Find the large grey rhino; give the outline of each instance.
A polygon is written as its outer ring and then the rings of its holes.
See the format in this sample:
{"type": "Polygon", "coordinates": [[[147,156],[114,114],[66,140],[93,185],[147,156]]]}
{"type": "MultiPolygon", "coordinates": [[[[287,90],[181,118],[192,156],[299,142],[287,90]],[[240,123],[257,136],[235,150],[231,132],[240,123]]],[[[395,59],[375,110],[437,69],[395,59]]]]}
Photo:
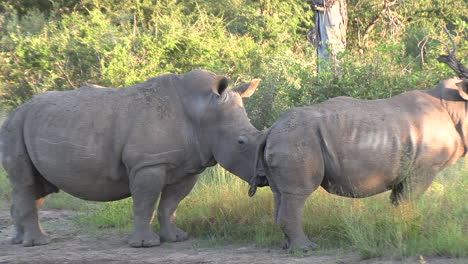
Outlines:
{"type": "Polygon", "coordinates": [[[48,194],[62,190],[82,199],[97,201],[112,201],[133,196],[134,230],[129,243],[133,247],[146,247],[157,246],[163,241],[179,241],[187,239],[188,234],[175,226],[175,211],[179,203],[192,189],[202,171],[218,162],[228,170],[246,180],[250,179],[253,168],[254,154],[260,132],[250,124],[241,98],[251,96],[259,83],[259,79],[232,89],[227,89],[228,81],[225,77],[203,70],[195,70],[183,75],[169,74],[160,76],[130,87],[122,88],[106,88],[90,85],[76,90],[63,92],[47,92],[36,96],[16,109],[4,123],[0,132],[1,160],[11,182],[13,201],[11,212],[16,232],[11,242],[29,246],[47,244],[50,240],[40,227],[37,210],[48,194]],[[158,219],[160,224],[159,235],[153,232],[151,227],[155,206],[159,195],[158,219]]]}
{"type": "MultiPolygon", "coordinates": [[[[437,87],[431,90],[411,91],[387,99],[377,100],[362,100],[345,97],[338,97],[313,106],[295,108],[285,113],[264,135],[259,144],[257,151],[257,166],[263,166],[275,200],[275,218],[285,235],[284,247],[292,250],[305,249],[313,249],[318,247],[305,236],[302,226],[304,204],[309,195],[320,186],[331,193],[347,197],[368,197],[391,189],[391,200],[394,204],[420,196],[430,185],[437,173],[467,154],[468,146],[468,82],[457,79],[450,79],[441,82],[437,87]]],[[[251,196],[255,194],[257,185],[253,184],[249,192],[251,196]]],[[[254,174],[253,183],[258,175],[254,174]]]]}

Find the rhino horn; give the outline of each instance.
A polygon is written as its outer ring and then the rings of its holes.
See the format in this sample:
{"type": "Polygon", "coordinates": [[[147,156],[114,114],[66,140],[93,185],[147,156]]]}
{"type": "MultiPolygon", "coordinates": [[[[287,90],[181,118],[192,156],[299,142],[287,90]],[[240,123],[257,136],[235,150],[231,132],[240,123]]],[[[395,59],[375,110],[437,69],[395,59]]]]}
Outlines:
{"type": "Polygon", "coordinates": [[[237,87],[232,89],[234,91],[240,94],[241,96],[241,97],[245,98],[249,97],[254,93],[258,86],[261,81],[261,79],[253,79],[251,82],[243,84],[237,87]]]}

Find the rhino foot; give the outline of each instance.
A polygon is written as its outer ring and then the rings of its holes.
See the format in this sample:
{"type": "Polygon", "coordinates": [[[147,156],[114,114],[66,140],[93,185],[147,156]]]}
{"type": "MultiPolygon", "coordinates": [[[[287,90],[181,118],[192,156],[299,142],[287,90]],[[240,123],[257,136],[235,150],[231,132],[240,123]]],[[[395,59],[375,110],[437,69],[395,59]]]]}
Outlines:
{"type": "Polygon", "coordinates": [[[145,247],[152,247],[159,246],[160,244],[160,239],[158,235],[153,232],[149,232],[142,235],[140,234],[133,234],[131,240],[130,238],[129,245],[132,247],[138,248],[145,247]]]}
{"type": "Polygon", "coordinates": [[[304,239],[303,241],[294,241],[290,242],[287,238],[281,244],[282,249],[287,249],[289,253],[295,253],[297,252],[302,253],[306,253],[317,249],[318,245],[312,242],[308,239],[304,239]]]}
{"type": "Polygon", "coordinates": [[[19,233],[19,232],[17,233],[12,237],[11,242],[13,244],[22,244],[23,242],[24,233],[19,233]]]}
{"type": "Polygon", "coordinates": [[[50,237],[47,235],[43,234],[40,234],[32,236],[25,235],[23,240],[22,241],[22,245],[25,247],[30,247],[34,246],[45,245],[50,243],[50,237]]]}
{"type": "Polygon", "coordinates": [[[161,238],[161,241],[166,242],[179,242],[184,241],[189,239],[189,233],[181,229],[176,227],[175,230],[175,232],[164,232],[162,229],[159,234],[161,238]]]}

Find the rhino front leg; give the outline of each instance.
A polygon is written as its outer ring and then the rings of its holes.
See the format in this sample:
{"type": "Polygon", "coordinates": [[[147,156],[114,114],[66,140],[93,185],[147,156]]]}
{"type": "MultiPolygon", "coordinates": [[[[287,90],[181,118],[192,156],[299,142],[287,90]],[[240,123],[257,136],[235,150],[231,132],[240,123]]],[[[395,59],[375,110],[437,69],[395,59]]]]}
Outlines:
{"type": "Polygon", "coordinates": [[[160,225],[160,230],[159,234],[162,242],[177,242],[187,240],[189,236],[189,234],[176,226],[176,210],[179,204],[190,192],[192,190],[198,179],[198,175],[190,175],[189,177],[185,178],[180,182],[175,184],[166,185],[162,192],[161,198],[158,209],[158,218],[160,225]]]}
{"type": "Polygon", "coordinates": [[[163,188],[166,176],[166,171],[164,166],[158,166],[154,167],[148,167],[140,169],[135,175],[131,176],[130,183],[130,188],[133,199],[134,223],[134,231],[128,245],[135,247],[152,247],[160,245],[160,239],[158,235],[152,231],[152,221],[154,217],[154,213],[155,207],[159,194],[163,188]]]}
{"type": "Polygon", "coordinates": [[[307,251],[316,249],[317,245],[309,240],[309,239],[305,234],[302,225],[302,220],[305,202],[309,195],[300,195],[296,194],[282,193],[280,198],[277,222],[285,235],[285,240],[283,243],[283,248],[287,249],[291,252],[293,251],[300,250],[307,251]]]}

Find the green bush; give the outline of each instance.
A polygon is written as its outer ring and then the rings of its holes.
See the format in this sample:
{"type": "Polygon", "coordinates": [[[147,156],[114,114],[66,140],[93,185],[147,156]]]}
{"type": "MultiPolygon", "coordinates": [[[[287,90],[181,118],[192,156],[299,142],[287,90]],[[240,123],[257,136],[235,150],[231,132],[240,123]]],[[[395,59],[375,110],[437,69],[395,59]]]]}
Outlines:
{"type": "Polygon", "coordinates": [[[13,11],[9,14],[2,14],[6,30],[0,39],[0,93],[4,93],[2,102],[5,106],[14,107],[22,103],[33,95],[44,91],[73,89],[89,83],[95,83],[106,86],[119,87],[131,85],[164,73],[184,73],[196,68],[201,68],[226,74],[236,82],[247,80],[261,75],[265,59],[272,55],[287,52],[292,44],[303,37],[303,25],[311,13],[305,12],[292,16],[302,6],[300,0],[287,5],[280,1],[270,2],[266,12],[263,4],[247,4],[251,1],[232,1],[223,8],[217,4],[194,5],[191,1],[183,2],[169,1],[158,1],[154,6],[151,1],[143,1],[138,5],[127,5],[126,3],[110,1],[84,1],[90,7],[85,14],[80,10],[64,14],[59,18],[50,16],[46,22],[46,16],[34,9],[28,11],[25,15],[19,16],[13,11]],[[260,25],[267,25],[267,31],[260,25]],[[244,11],[244,16],[236,16],[244,11]]]}

